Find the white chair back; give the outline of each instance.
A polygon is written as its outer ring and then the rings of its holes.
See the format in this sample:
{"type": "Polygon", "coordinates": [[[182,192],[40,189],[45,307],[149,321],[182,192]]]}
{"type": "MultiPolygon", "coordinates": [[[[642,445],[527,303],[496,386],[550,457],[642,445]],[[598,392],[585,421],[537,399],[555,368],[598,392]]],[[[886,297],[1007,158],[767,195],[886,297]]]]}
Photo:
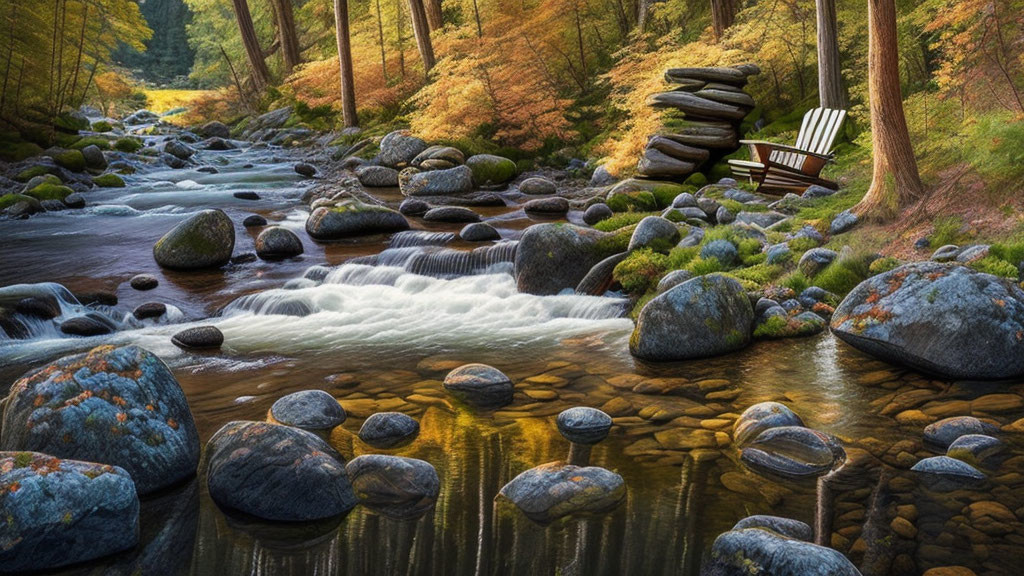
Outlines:
{"type": "MultiPolygon", "coordinates": [[[[846,114],[846,110],[837,110],[825,108],[815,108],[807,112],[803,118],[801,128],[796,142],[795,147],[816,154],[829,154],[846,114]]],[[[796,169],[801,169],[805,157],[797,153],[791,152],[773,151],[771,161],[796,169]]]]}

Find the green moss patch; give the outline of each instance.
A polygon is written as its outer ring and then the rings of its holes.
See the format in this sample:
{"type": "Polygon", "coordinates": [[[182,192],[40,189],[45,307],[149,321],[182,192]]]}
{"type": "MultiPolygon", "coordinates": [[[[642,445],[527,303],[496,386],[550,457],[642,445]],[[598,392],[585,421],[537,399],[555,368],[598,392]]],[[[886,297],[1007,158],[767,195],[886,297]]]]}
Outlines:
{"type": "Polygon", "coordinates": [[[647,248],[634,251],[615,267],[613,274],[614,279],[621,284],[625,291],[632,294],[642,294],[656,287],[658,282],[668,269],[669,257],[647,248]]]}
{"type": "Polygon", "coordinates": [[[121,188],[125,186],[125,182],[121,177],[114,173],[105,173],[92,179],[93,183],[98,186],[108,188],[121,188]]]}
{"type": "Polygon", "coordinates": [[[614,192],[609,195],[606,202],[613,212],[651,212],[657,210],[658,206],[657,200],[651,192],[644,190],[639,191],[619,192],[614,192]]]}
{"type": "Polygon", "coordinates": [[[114,144],[115,149],[122,152],[134,153],[143,147],[142,141],[136,138],[128,137],[124,137],[117,140],[114,144]]]}
{"type": "Polygon", "coordinates": [[[57,200],[62,201],[74,191],[66,186],[49,183],[43,183],[26,192],[26,195],[41,201],[48,200],[57,200]]]}
{"type": "Polygon", "coordinates": [[[60,166],[74,172],[80,172],[85,170],[86,166],[85,159],[80,150],[66,150],[53,155],[54,161],[60,166]]]}
{"type": "Polygon", "coordinates": [[[113,126],[108,122],[104,120],[99,121],[95,122],[91,125],[91,129],[96,132],[109,132],[113,130],[113,126]]]}
{"type": "Polygon", "coordinates": [[[90,145],[95,145],[102,150],[109,150],[111,146],[111,140],[106,137],[93,135],[95,136],[87,136],[80,139],[73,144],[72,144],[71,148],[78,150],[81,150],[90,145]]]}
{"type": "Polygon", "coordinates": [[[48,175],[50,172],[50,168],[46,166],[38,165],[26,169],[19,173],[15,178],[15,180],[25,183],[38,176],[48,175]]]}
{"type": "Polygon", "coordinates": [[[594,225],[595,229],[607,232],[615,231],[624,227],[634,225],[638,223],[644,218],[650,216],[656,216],[661,213],[656,212],[623,212],[615,215],[594,225]]]}
{"type": "Polygon", "coordinates": [[[22,194],[7,194],[0,197],[0,210],[5,209],[19,202],[25,201],[32,202],[36,199],[22,194]]]}

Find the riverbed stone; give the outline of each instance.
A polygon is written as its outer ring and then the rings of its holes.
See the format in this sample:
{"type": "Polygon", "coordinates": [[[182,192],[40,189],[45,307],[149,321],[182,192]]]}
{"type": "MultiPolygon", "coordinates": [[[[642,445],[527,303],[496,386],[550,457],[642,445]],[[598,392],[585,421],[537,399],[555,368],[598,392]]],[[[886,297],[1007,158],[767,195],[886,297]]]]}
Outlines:
{"type": "Polygon", "coordinates": [[[440,206],[428,210],[423,216],[424,220],[430,222],[456,223],[477,222],[480,220],[480,216],[475,212],[468,208],[460,206],[440,206]]]}
{"type": "Polygon", "coordinates": [[[500,185],[515,177],[517,170],[515,163],[507,158],[489,154],[478,154],[467,158],[465,165],[471,170],[473,183],[478,186],[500,185]]]}
{"type": "Polygon", "coordinates": [[[58,458],[37,452],[21,451],[17,452],[0,452],[0,490],[3,514],[6,521],[0,524],[0,569],[3,573],[26,572],[53,568],[94,559],[134,547],[139,539],[139,500],[132,479],[124,469],[115,466],[58,458]]]}
{"type": "Polygon", "coordinates": [[[357,501],[344,465],[344,459],[334,448],[312,433],[296,428],[262,422],[233,421],[227,424],[212,436],[206,447],[207,482],[211,498],[220,506],[271,521],[302,522],[335,517],[346,513],[356,505],[357,501]]]}
{"type": "Polygon", "coordinates": [[[249,228],[266,226],[268,222],[265,217],[257,214],[253,214],[245,218],[242,223],[244,227],[249,228]]]}
{"type": "Polygon", "coordinates": [[[523,194],[534,195],[555,194],[557,191],[557,187],[554,182],[546,178],[540,177],[532,177],[525,180],[519,184],[518,188],[523,194]]]}
{"type": "Polygon", "coordinates": [[[732,530],[719,535],[713,542],[710,561],[701,569],[701,576],[746,576],[753,574],[779,576],[860,576],[860,572],[844,555],[835,550],[783,535],[768,529],[758,527],[732,530]]]}
{"type": "Polygon", "coordinates": [[[420,428],[419,423],[408,415],[398,412],[379,412],[372,415],[365,420],[358,433],[360,440],[373,447],[382,449],[399,447],[409,443],[418,435],[420,428]]]}
{"type": "Polygon", "coordinates": [[[499,497],[512,502],[530,519],[541,524],[547,524],[565,516],[602,514],[615,508],[624,499],[626,492],[625,483],[621,476],[609,470],[594,466],[582,467],[553,462],[524,471],[503,487],[499,493],[499,497]]]}
{"type": "Polygon", "coordinates": [[[342,424],[346,419],[345,411],[335,398],[323,390],[307,390],[289,394],[277,400],[270,409],[270,414],[277,423],[313,432],[328,431],[342,424]]]}
{"type": "Polygon", "coordinates": [[[407,519],[416,518],[434,506],[440,491],[440,483],[435,467],[429,463],[418,459],[390,455],[373,454],[357,456],[345,466],[354,490],[361,504],[388,517],[399,519],[407,519]]]}
{"type": "Polygon", "coordinates": [[[60,329],[62,333],[74,336],[88,337],[109,334],[115,331],[115,326],[112,321],[98,313],[90,312],[80,316],[73,317],[63,321],[60,325],[60,329]]]}
{"type": "Polygon", "coordinates": [[[94,169],[101,170],[107,167],[107,162],[101,149],[94,144],[81,148],[81,152],[85,160],[87,167],[94,169]]]}
{"type": "Polygon", "coordinates": [[[132,313],[135,318],[141,320],[161,317],[166,313],[167,309],[166,304],[159,302],[147,302],[136,307],[132,313]]]}
{"type": "Polygon", "coordinates": [[[970,489],[982,486],[986,481],[985,475],[966,462],[946,456],[936,456],[920,460],[910,469],[917,473],[923,483],[930,489],[941,492],[962,489],[970,489]]]}
{"type": "Polygon", "coordinates": [[[612,418],[607,414],[599,409],[588,407],[573,407],[559,413],[556,423],[560,433],[572,443],[588,445],[597,444],[606,438],[612,426],[612,418]]]}
{"type": "Polygon", "coordinates": [[[770,428],[786,426],[805,426],[800,417],[787,406],[778,402],[761,402],[748,407],[735,422],[733,428],[733,440],[739,447],[756,438],[764,431],[770,428]]]}
{"type": "Polygon", "coordinates": [[[354,199],[347,199],[333,206],[323,206],[314,210],[307,219],[305,227],[308,234],[316,240],[327,241],[371,234],[389,233],[407,230],[409,226],[408,222],[402,214],[386,207],[364,203],[354,199]]]}
{"type": "Polygon", "coordinates": [[[309,178],[314,177],[317,173],[316,167],[311,164],[304,162],[300,162],[294,165],[294,171],[298,174],[304,177],[309,178]]]}
{"type": "Polygon", "coordinates": [[[222,122],[216,121],[210,121],[199,128],[197,133],[206,138],[211,138],[215,137],[225,139],[230,137],[230,128],[222,122]]]}
{"type": "Polygon", "coordinates": [[[583,217],[583,221],[587,224],[592,226],[601,221],[611,218],[614,214],[610,207],[606,204],[602,203],[597,203],[588,207],[585,211],[583,217]]]}
{"type": "Polygon", "coordinates": [[[462,240],[472,242],[499,240],[501,237],[498,231],[492,225],[482,222],[476,222],[465,225],[460,232],[459,236],[462,240]]]}
{"type": "Polygon", "coordinates": [[[753,310],[749,299],[739,282],[722,274],[710,274],[686,281],[657,296],[645,305],[639,315],[635,329],[630,339],[630,353],[639,358],[654,361],[670,361],[711,357],[745,347],[750,342],[753,319],[753,310]]]}
{"type": "Polygon", "coordinates": [[[947,450],[946,455],[963,461],[976,467],[986,467],[1004,450],[1004,444],[1002,440],[985,434],[967,434],[959,437],[950,444],[947,450]]]}
{"type": "Polygon", "coordinates": [[[552,197],[548,198],[539,198],[530,200],[523,205],[524,211],[529,214],[562,215],[566,214],[569,210],[570,206],[567,199],[559,197],[552,197]]]}
{"type": "Polygon", "coordinates": [[[955,416],[942,419],[927,426],[924,430],[924,439],[926,443],[941,449],[945,450],[959,438],[966,435],[988,435],[996,432],[996,427],[971,416],[955,416]]]}
{"type": "Polygon", "coordinates": [[[155,355],[137,346],[100,346],[87,353],[66,357],[27,374],[13,384],[7,399],[0,436],[0,450],[23,450],[43,452],[61,458],[71,458],[119,466],[130,472],[139,494],[147,494],[181,481],[195,474],[199,458],[198,434],[185,395],[167,366],[155,355]]]}
{"type": "Polygon", "coordinates": [[[355,172],[357,177],[362,185],[368,187],[397,187],[399,184],[399,174],[397,170],[386,166],[370,165],[357,168],[355,172]]]}
{"type": "Polygon", "coordinates": [[[473,187],[472,170],[463,164],[454,168],[419,172],[414,169],[409,169],[401,173],[399,179],[399,185],[403,194],[410,197],[421,196],[438,196],[461,195],[471,191],[473,187]]]}
{"type": "Polygon", "coordinates": [[[680,235],[678,227],[668,219],[657,216],[648,216],[641,220],[637,225],[631,237],[627,250],[631,251],[643,248],[649,248],[661,252],[668,252],[679,241],[680,235]]]}
{"type": "Polygon", "coordinates": [[[408,198],[403,200],[399,207],[399,212],[406,216],[422,216],[432,207],[427,202],[414,198],[408,198]]]}
{"type": "Polygon", "coordinates": [[[612,235],[589,228],[560,223],[544,223],[531,226],[524,232],[516,251],[515,262],[515,275],[519,291],[539,295],[556,294],[565,289],[574,289],[593,267],[600,261],[618,251],[608,241],[612,235]]]}
{"type": "Polygon", "coordinates": [[[214,349],[218,348],[223,344],[224,338],[223,334],[217,327],[208,325],[194,327],[183,330],[175,334],[172,338],[172,343],[181,348],[189,350],[214,349]]]}
{"type": "Polygon", "coordinates": [[[421,139],[412,135],[409,130],[400,130],[389,133],[380,140],[380,153],[378,157],[380,164],[394,168],[404,167],[415,159],[422,152],[427,149],[427,144],[421,139]]]}
{"type": "Polygon", "coordinates": [[[741,460],[748,466],[756,470],[791,479],[801,479],[817,477],[831,470],[836,463],[835,442],[822,433],[802,426],[783,426],[766,429],[752,441],[745,444],[741,453],[741,460]]]}
{"type": "Polygon", "coordinates": [[[297,256],[303,253],[303,244],[297,235],[289,229],[278,226],[274,226],[263,229],[255,241],[255,249],[258,256],[265,260],[283,259],[297,256]]]}
{"type": "Polygon", "coordinates": [[[169,269],[186,270],[221,267],[229,261],[235,244],[235,231],[231,220],[221,209],[205,210],[186,219],[167,233],[154,245],[153,254],[156,261],[159,265],[169,269]]]}
{"type": "Polygon", "coordinates": [[[832,331],[845,342],[863,351],[889,361],[905,364],[917,369],[950,378],[1001,379],[1024,375],[1024,307],[1024,292],[1011,281],[956,265],[931,262],[910,263],[868,279],[852,290],[837,308],[832,319],[832,331]]]}
{"type": "Polygon", "coordinates": [[[428,163],[440,165],[443,163],[445,169],[465,163],[465,157],[463,153],[456,148],[448,146],[435,145],[427,148],[413,159],[411,164],[418,167],[428,163]]]}
{"type": "Polygon", "coordinates": [[[512,382],[506,375],[496,368],[483,364],[475,363],[461,366],[448,373],[443,382],[444,387],[465,402],[481,407],[496,408],[509,404],[512,400],[514,392],[514,387],[512,382]]]}
{"type": "Polygon", "coordinates": [[[191,156],[195,154],[195,149],[178,140],[170,140],[165,146],[164,151],[169,154],[181,160],[188,160],[191,156]]]}
{"type": "Polygon", "coordinates": [[[135,290],[144,291],[155,289],[159,284],[158,278],[148,274],[140,274],[131,278],[129,282],[130,286],[135,290]]]}

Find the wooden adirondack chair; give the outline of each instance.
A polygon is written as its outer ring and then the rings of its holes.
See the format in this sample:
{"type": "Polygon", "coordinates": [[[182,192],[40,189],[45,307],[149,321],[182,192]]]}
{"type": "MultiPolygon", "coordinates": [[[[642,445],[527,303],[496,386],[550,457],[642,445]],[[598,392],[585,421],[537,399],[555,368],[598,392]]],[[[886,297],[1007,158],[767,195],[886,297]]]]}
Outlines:
{"type": "Polygon", "coordinates": [[[815,184],[834,189],[839,188],[836,183],[819,177],[822,168],[833,158],[831,150],[847,111],[824,108],[815,108],[805,114],[795,146],[752,140],[741,140],[740,144],[746,144],[750,148],[751,160],[728,160],[730,167],[736,179],[748,180],[758,185],[758,191],[781,194],[789,192],[800,193],[808,187],[815,184]]]}

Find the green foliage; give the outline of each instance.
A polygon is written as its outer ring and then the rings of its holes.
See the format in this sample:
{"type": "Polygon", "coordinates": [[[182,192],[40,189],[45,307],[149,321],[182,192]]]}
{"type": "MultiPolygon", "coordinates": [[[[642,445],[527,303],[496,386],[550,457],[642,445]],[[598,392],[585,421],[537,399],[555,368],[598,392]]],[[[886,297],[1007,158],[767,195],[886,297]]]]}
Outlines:
{"type": "Polygon", "coordinates": [[[781,338],[788,335],[788,331],[789,323],[788,319],[781,316],[771,316],[763,322],[755,327],[753,334],[755,338],[781,338]]]}
{"type": "Polygon", "coordinates": [[[64,198],[73,192],[69,187],[50,183],[43,183],[33,188],[25,193],[27,195],[41,201],[46,200],[64,200],[64,198]]]}
{"type": "Polygon", "coordinates": [[[21,194],[6,194],[1,196],[0,197],[0,211],[20,202],[24,201],[33,202],[34,198],[21,194]]]}
{"type": "Polygon", "coordinates": [[[101,136],[85,136],[75,142],[70,147],[77,150],[81,150],[90,145],[95,145],[102,150],[109,150],[111,146],[111,141],[109,138],[101,136]]]}
{"type": "Polygon", "coordinates": [[[966,239],[963,229],[963,222],[961,218],[957,216],[944,216],[936,219],[933,223],[933,231],[930,237],[931,245],[937,248],[949,244],[958,244],[966,239]]]}
{"type": "Polygon", "coordinates": [[[892,270],[903,264],[899,259],[892,257],[883,257],[875,260],[869,265],[869,272],[872,276],[884,273],[892,270]]]}
{"type": "Polygon", "coordinates": [[[616,214],[609,218],[597,223],[593,227],[598,230],[609,232],[617,230],[624,227],[634,225],[640,222],[644,217],[660,214],[657,212],[622,212],[616,214]]]}
{"type": "Polygon", "coordinates": [[[122,137],[115,142],[114,147],[118,151],[130,153],[135,153],[144,146],[140,139],[132,137],[122,137]]]}
{"type": "Polygon", "coordinates": [[[14,177],[16,181],[25,183],[37,176],[49,174],[49,168],[42,165],[35,165],[24,170],[14,177]]]}
{"type": "Polygon", "coordinates": [[[633,252],[615,267],[613,274],[614,279],[619,282],[627,293],[634,294],[642,294],[656,287],[658,281],[667,270],[669,257],[649,249],[643,248],[633,252]]]}
{"type": "Polygon", "coordinates": [[[1024,262],[1024,241],[1017,241],[1006,243],[996,243],[991,245],[989,251],[990,256],[996,257],[1015,265],[1024,262]]]}
{"type": "Polygon", "coordinates": [[[1020,273],[1018,266],[990,253],[989,255],[971,263],[970,266],[977,271],[1008,278],[1017,279],[1020,273]]]}
{"type": "Polygon", "coordinates": [[[109,132],[113,130],[113,126],[109,122],[104,120],[100,120],[92,124],[91,129],[96,132],[109,132]]]}
{"type": "Polygon", "coordinates": [[[731,275],[739,279],[751,282],[759,288],[766,286],[778,278],[783,272],[783,267],[777,264],[760,263],[750,266],[736,269],[730,272],[731,275]]]}
{"type": "Polygon", "coordinates": [[[650,191],[640,190],[641,191],[623,192],[617,192],[609,195],[606,202],[613,212],[625,212],[630,211],[649,212],[657,210],[658,204],[654,195],[650,191]]]}
{"type": "Polygon", "coordinates": [[[626,251],[634,229],[635,225],[620,228],[613,233],[598,240],[596,247],[599,253],[606,257],[626,251]]]}
{"type": "Polygon", "coordinates": [[[717,272],[722,272],[726,270],[721,262],[716,258],[705,259],[698,256],[688,262],[688,264],[683,268],[692,272],[694,276],[701,276],[717,272]]]}
{"type": "Polygon", "coordinates": [[[112,187],[120,188],[125,186],[124,180],[118,175],[114,173],[106,173],[91,179],[96,186],[111,188],[112,187]]]}
{"type": "Polygon", "coordinates": [[[43,153],[43,148],[33,142],[23,140],[15,133],[6,133],[0,136],[0,160],[8,162],[17,162],[38,154],[43,153]]]}
{"type": "Polygon", "coordinates": [[[818,247],[819,243],[811,237],[801,236],[788,241],[787,242],[790,249],[794,254],[801,254],[806,251],[813,248],[818,247]]]}
{"type": "Polygon", "coordinates": [[[684,184],[687,185],[692,186],[696,189],[706,185],[708,181],[707,177],[703,174],[699,172],[695,172],[685,179],[684,184]]]}
{"type": "Polygon", "coordinates": [[[844,295],[870,276],[869,262],[870,258],[865,254],[856,254],[837,258],[813,278],[812,284],[839,295],[844,295]]]}
{"type": "Polygon", "coordinates": [[[810,281],[801,271],[794,270],[784,276],[779,280],[778,285],[789,288],[798,294],[812,285],[810,281]]]}
{"type": "Polygon", "coordinates": [[[669,257],[668,266],[672,270],[684,269],[699,254],[700,246],[693,246],[691,247],[677,247],[672,249],[669,253],[669,257]]]}
{"type": "Polygon", "coordinates": [[[649,191],[653,194],[659,208],[665,208],[671,205],[674,199],[680,194],[685,192],[694,193],[698,190],[693,186],[665,183],[650,187],[649,191]]]}
{"type": "Polygon", "coordinates": [[[859,202],[863,195],[863,192],[858,194],[851,190],[844,190],[832,195],[811,200],[809,204],[798,211],[796,217],[802,220],[820,220],[830,222],[841,212],[851,208],[859,202]]]}
{"type": "Polygon", "coordinates": [[[66,150],[53,155],[54,161],[60,166],[74,172],[80,172],[86,169],[86,161],[80,150],[66,150]]]}

